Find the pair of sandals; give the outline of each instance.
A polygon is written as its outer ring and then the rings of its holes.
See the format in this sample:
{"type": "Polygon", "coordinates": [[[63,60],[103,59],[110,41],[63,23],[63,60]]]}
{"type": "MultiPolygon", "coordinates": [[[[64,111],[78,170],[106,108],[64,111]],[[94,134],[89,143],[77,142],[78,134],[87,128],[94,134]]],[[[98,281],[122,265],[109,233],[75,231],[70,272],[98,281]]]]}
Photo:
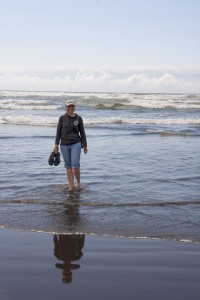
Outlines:
{"type": "Polygon", "coordinates": [[[57,166],[60,164],[60,152],[55,153],[53,152],[52,152],[49,157],[48,161],[49,165],[54,166],[52,165],[57,166]]]}

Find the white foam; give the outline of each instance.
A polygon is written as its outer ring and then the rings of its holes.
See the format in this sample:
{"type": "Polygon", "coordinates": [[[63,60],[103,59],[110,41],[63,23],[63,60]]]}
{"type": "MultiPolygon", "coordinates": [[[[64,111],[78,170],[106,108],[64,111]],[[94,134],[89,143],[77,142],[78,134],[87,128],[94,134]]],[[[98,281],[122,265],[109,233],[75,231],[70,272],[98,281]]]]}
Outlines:
{"type": "Polygon", "coordinates": [[[47,100],[20,100],[7,99],[5,100],[0,100],[0,109],[3,110],[56,110],[62,107],[60,106],[62,105],[49,105],[49,101],[47,100]]]}
{"type": "Polygon", "coordinates": [[[133,95],[129,94],[131,95],[127,95],[127,99],[129,100],[130,104],[141,107],[141,108],[160,109],[164,109],[168,108],[175,109],[200,109],[200,105],[199,98],[189,98],[185,95],[162,95],[158,94],[138,95],[133,95]]]}
{"type": "Polygon", "coordinates": [[[161,118],[157,118],[159,119],[153,118],[133,118],[113,117],[109,118],[103,117],[99,117],[97,118],[85,118],[84,120],[84,124],[87,125],[94,125],[113,124],[120,124],[135,125],[139,124],[154,125],[200,125],[200,118],[196,119],[172,118],[165,118],[167,119],[161,118]]]}
{"type": "Polygon", "coordinates": [[[57,125],[58,119],[57,117],[52,117],[36,116],[28,115],[30,116],[24,115],[20,115],[22,116],[6,116],[0,117],[0,124],[9,124],[22,125],[41,126],[48,127],[57,125]]]}
{"type": "Polygon", "coordinates": [[[192,240],[185,239],[181,239],[180,242],[188,243],[192,243],[192,240]]]}
{"type": "MultiPolygon", "coordinates": [[[[39,104],[45,104],[52,107],[47,109],[57,109],[61,106],[51,106],[50,100],[48,105],[48,102],[45,98],[61,100],[62,101],[67,98],[73,97],[77,102],[77,103],[82,105],[89,106],[98,104],[102,104],[109,107],[116,103],[120,104],[125,104],[130,106],[137,107],[152,109],[168,109],[166,108],[175,109],[200,109],[200,95],[168,94],[139,94],[117,93],[77,93],[55,92],[32,92],[10,91],[0,91],[0,97],[3,97],[3,100],[0,100],[0,104],[6,104],[10,105],[15,103],[16,107],[12,106],[7,109],[23,109],[18,105],[33,105],[30,109],[35,109],[37,108],[32,107],[39,104]],[[16,99],[15,97],[20,98],[21,99],[16,99]],[[27,97],[30,99],[23,99],[27,97]],[[35,96],[37,99],[33,100],[35,96]]],[[[1,106],[2,110],[6,108],[1,106]]],[[[41,109],[46,109],[41,107],[37,109],[41,109]]]]}
{"type": "Polygon", "coordinates": [[[56,110],[60,108],[62,106],[54,105],[50,105],[46,106],[40,105],[23,105],[9,104],[1,105],[0,103],[0,109],[9,110],[56,110]]]}
{"type": "Polygon", "coordinates": [[[5,99],[7,100],[0,100],[0,105],[13,104],[17,104],[17,105],[19,104],[24,105],[37,104],[35,105],[40,104],[46,104],[50,101],[46,100],[23,100],[19,99],[21,100],[5,99]]]}
{"type": "MultiPolygon", "coordinates": [[[[92,117],[90,118],[83,118],[84,124],[87,126],[96,126],[117,124],[122,125],[136,125],[140,124],[147,125],[200,125],[200,118],[196,119],[172,118],[165,118],[167,119],[159,118],[158,119],[152,118],[136,118],[110,117],[112,118],[106,117],[92,117]]],[[[20,125],[43,126],[48,127],[52,126],[56,126],[58,122],[58,117],[45,116],[29,115],[21,115],[17,116],[13,115],[8,115],[4,116],[0,116],[0,124],[11,124],[20,125]]]]}
{"type": "MultiPolygon", "coordinates": [[[[108,107],[112,106],[114,100],[118,103],[122,102],[121,103],[126,105],[144,108],[155,109],[164,109],[168,108],[175,109],[200,109],[200,96],[196,95],[192,96],[193,95],[181,95],[183,94],[178,95],[166,94],[122,94],[118,93],[114,94],[89,93],[87,94],[83,94],[81,103],[93,105],[97,104],[95,103],[107,105],[108,107]]],[[[80,96],[82,94],[77,94],[80,96]]]]}
{"type": "MultiPolygon", "coordinates": [[[[43,92],[35,91],[37,92],[31,91],[0,91],[0,96],[7,97],[29,97],[33,96],[48,97],[66,96],[69,93],[63,92],[43,92]]],[[[73,95],[76,93],[70,93],[73,95]]]]}

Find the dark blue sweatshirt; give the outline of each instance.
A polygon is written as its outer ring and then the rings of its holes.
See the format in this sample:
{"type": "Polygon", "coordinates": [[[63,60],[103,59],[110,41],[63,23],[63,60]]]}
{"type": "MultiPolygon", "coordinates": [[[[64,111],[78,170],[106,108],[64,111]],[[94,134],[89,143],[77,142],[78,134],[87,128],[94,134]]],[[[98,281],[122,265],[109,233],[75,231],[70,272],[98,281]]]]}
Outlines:
{"type": "Polygon", "coordinates": [[[70,117],[67,113],[60,117],[58,122],[55,143],[57,145],[61,144],[62,145],[70,145],[76,143],[81,142],[82,147],[87,147],[87,141],[86,137],[82,118],[77,114],[76,113],[74,117],[70,117]]]}

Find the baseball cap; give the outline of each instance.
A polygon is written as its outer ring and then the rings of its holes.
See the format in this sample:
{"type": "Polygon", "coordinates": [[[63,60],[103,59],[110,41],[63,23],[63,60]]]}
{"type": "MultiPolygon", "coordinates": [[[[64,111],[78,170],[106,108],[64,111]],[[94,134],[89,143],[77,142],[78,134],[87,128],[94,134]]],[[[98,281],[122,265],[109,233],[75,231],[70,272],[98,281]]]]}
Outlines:
{"type": "Polygon", "coordinates": [[[65,106],[67,106],[71,105],[75,106],[75,104],[73,100],[68,100],[67,102],[66,100],[65,106]]]}

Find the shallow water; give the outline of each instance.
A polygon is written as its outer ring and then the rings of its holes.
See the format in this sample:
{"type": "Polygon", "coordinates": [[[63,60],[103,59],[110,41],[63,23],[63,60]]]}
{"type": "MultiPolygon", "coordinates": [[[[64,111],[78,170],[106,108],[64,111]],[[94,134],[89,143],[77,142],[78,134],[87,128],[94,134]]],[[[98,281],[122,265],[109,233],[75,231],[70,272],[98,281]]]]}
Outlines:
{"type": "MultiPolygon", "coordinates": [[[[14,122],[10,124],[3,122],[0,127],[0,139],[4,149],[1,153],[0,202],[0,226],[8,228],[52,232],[75,232],[140,237],[200,241],[200,219],[199,215],[200,199],[199,194],[200,190],[199,185],[200,174],[199,169],[200,162],[199,149],[199,128],[197,114],[197,108],[185,110],[167,110],[161,113],[159,107],[159,113],[154,109],[138,111],[128,110],[123,108],[118,110],[90,108],[91,102],[85,107],[81,106],[76,109],[86,121],[85,129],[87,134],[89,153],[81,156],[81,171],[83,190],[71,193],[67,192],[67,181],[62,161],[58,167],[52,167],[48,165],[48,158],[54,143],[56,126],[48,123],[46,127],[41,124],[36,125],[16,124],[16,120],[22,120],[26,115],[30,116],[28,110],[19,108],[10,110],[1,110],[1,118],[4,114],[4,120],[9,116],[14,115],[14,122]],[[143,124],[137,124],[114,122],[98,124],[98,117],[116,121],[117,115],[121,119],[135,120],[135,117],[144,120],[143,124]],[[162,124],[149,124],[152,119],[162,120],[162,124]],[[168,124],[172,117],[177,120],[177,124],[168,124]],[[189,118],[197,125],[187,124],[189,118]],[[185,116],[186,123],[179,125],[183,121],[185,116]],[[90,120],[96,120],[94,125],[90,120]],[[89,117],[90,123],[86,123],[89,117]],[[161,118],[162,113],[166,114],[161,118]]],[[[32,115],[31,120],[38,121],[40,117],[47,120],[52,117],[56,120],[64,112],[58,106],[56,110],[50,106],[62,100],[48,96],[50,109],[42,110],[30,110],[32,115]]],[[[108,98],[101,98],[102,102],[110,103],[108,98]]],[[[31,105],[38,103],[36,98],[31,105]]],[[[31,101],[29,97],[23,101],[31,101]]],[[[84,101],[81,95],[79,101],[84,101]]]]}

